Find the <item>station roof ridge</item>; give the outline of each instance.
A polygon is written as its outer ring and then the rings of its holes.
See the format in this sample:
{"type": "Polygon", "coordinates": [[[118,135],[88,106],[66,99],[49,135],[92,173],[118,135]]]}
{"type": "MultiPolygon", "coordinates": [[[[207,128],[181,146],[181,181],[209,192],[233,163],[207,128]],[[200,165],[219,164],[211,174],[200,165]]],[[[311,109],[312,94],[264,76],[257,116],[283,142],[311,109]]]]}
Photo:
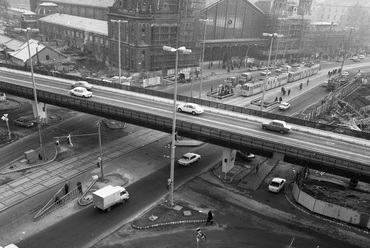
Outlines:
{"type": "Polygon", "coordinates": [[[108,25],[107,21],[98,20],[94,19],[76,16],[59,13],[55,13],[55,14],[50,15],[40,18],[39,21],[55,24],[88,32],[101,34],[102,35],[108,36],[108,25]]]}

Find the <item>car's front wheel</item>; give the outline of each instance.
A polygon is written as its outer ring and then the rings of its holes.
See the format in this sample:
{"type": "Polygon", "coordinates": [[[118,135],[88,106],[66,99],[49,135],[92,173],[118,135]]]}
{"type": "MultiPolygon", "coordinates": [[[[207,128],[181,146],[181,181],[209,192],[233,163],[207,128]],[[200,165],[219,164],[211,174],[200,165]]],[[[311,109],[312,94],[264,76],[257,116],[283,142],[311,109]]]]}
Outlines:
{"type": "Polygon", "coordinates": [[[180,108],[178,108],[178,112],[182,112],[182,109],[180,108]]]}
{"type": "Polygon", "coordinates": [[[196,111],[195,113],[193,110],[192,115],[196,115],[196,111]]]}
{"type": "Polygon", "coordinates": [[[266,130],[267,129],[266,126],[262,126],[262,128],[266,130]]]}

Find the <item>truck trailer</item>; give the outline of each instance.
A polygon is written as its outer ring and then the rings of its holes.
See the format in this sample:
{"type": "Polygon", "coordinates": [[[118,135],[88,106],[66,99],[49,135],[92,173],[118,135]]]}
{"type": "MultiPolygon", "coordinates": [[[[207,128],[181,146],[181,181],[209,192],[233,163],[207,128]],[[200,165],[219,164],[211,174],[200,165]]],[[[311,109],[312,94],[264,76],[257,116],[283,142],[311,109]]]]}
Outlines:
{"type": "Polygon", "coordinates": [[[119,203],[123,203],[127,200],[129,199],[129,194],[124,187],[109,185],[94,192],[93,193],[93,201],[94,207],[109,212],[111,209],[111,207],[119,203]]]}

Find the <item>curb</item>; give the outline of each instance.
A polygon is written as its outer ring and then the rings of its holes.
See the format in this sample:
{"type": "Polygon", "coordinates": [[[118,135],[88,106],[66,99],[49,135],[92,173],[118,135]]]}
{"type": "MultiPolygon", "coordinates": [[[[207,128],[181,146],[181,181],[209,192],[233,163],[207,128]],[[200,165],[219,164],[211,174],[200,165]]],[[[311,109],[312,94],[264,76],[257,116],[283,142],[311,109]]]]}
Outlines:
{"type": "Polygon", "coordinates": [[[54,161],[56,158],[58,154],[58,152],[56,148],[57,147],[54,147],[55,153],[53,158],[43,163],[38,164],[31,166],[30,166],[26,168],[21,168],[17,169],[4,172],[0,172],[0,175],[4,175],[12,173],[19,172],[26,170],[33,169],[47,164],[54,161]]]}
{"type": "Polygon", "coordinates": [[[134,228],[140,230],[146,229],[153,228],[161,226],[173,225],[180,224],[197,223],[206,222],[206,220],[185,220],[183,221],[176,221],[160,223],[151,225],[143,226],[139,226],[135,225],[132,221],[131,226],[134,228]]]}

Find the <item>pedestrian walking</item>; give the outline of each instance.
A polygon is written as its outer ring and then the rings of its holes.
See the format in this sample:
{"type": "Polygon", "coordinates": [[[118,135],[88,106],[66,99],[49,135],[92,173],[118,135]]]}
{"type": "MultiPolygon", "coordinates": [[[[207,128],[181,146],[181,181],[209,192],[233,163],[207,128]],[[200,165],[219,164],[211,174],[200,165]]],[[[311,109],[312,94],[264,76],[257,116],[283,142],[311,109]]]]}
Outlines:
{"type": "Polygon", "coordinates": [[[291,91],[292,90],[288,89],[288,97],[290,95],[291,91]]]}
{"type": "Polygon", "coordinates": [[[276,97],[275,100],[276,103],[278,101],[278,97],[276,97]]]}
{"type": "Polygon", "coordinates": [[[279,99],[279,103],[281,103],[283,99],[282,98],[281,96],[279,99]]]}
{"type": "Polygon", "coordinates": [[[65,195],[67,195],[69,191],[69,182],[67,182],[64,186],[64,191],[65,195]]]}
{"type": "Polygon", "coordinates": [[[207,226],[209,224],[210,225],[214,224],[213,223],[214,214],[210,211],[212,210],[209,210],[207,219],[206,224],[207,226]]]}
{"type": "Polygon", "coordinates": [[[307,81],[307,86],[309,83],[309,78],[307,81]]]}
{"type": "Polygon", "coordinates": [[[255,174],[257,174],[259,170],[259,164],[257,164],[255,168],[255,174]]]}
{"type": "Polygon", "coordinates": [[[301,84],[300,82],[300,90],[302,90],[303,86],[302,82],[301,84]]]}

